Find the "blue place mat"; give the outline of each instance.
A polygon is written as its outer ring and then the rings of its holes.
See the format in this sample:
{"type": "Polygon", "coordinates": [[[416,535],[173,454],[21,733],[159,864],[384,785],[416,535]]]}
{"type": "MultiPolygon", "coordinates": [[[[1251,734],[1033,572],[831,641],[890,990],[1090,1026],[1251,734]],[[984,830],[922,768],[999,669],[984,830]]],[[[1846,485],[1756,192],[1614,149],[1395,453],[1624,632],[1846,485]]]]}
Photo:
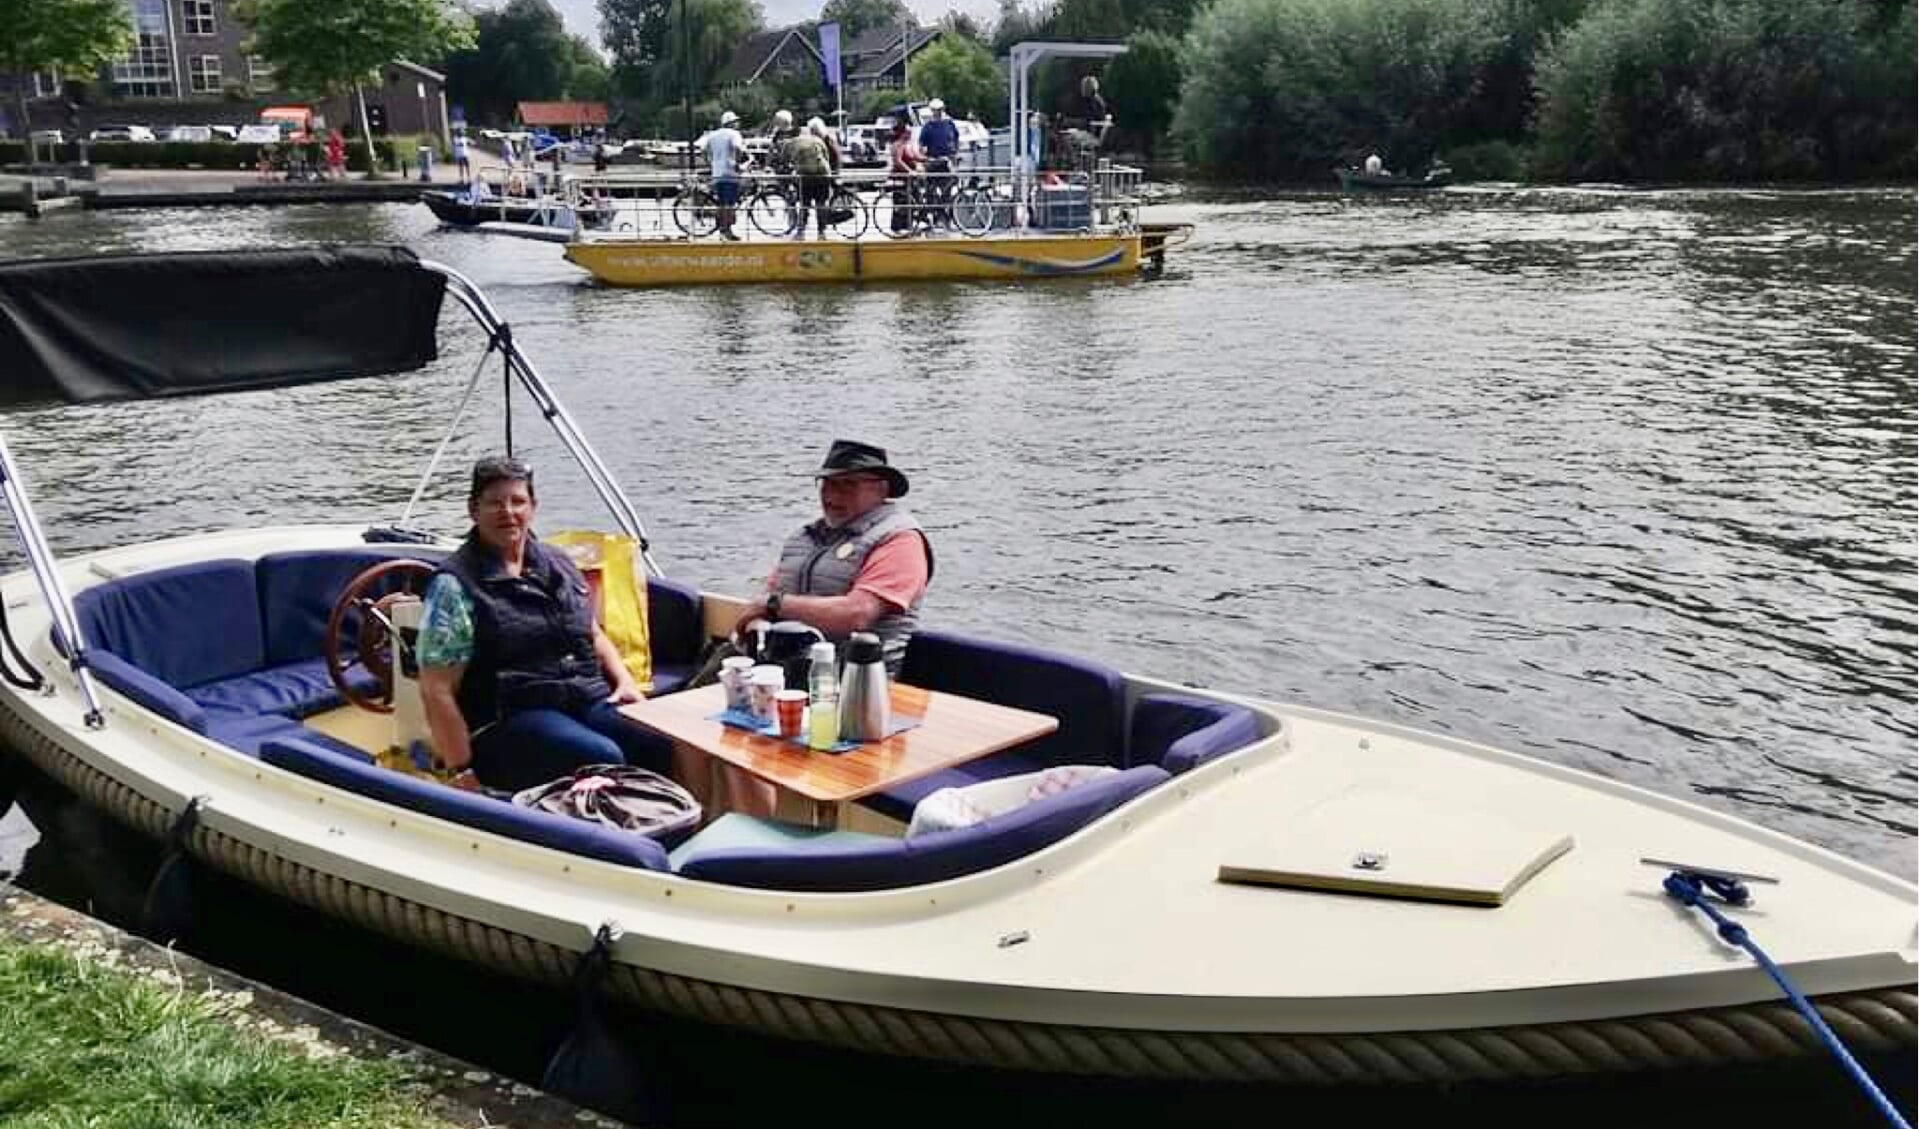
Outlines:
{"type": "MultiPolygon", "coordinates": [[[[765,737],[784,741],[815,752],[841,754],[859,748],[862,743],[843,740],[826,749],[813,749],[808,745],[804,734],[794,737],[782,737],[777,730],[777,722],[763,722],[752,713],[727,709],[708,716],[708,720],[717,721],[729,727],[749,731],[765,737]]],[[[922,721],[916,717],[895,715],[890,717],[886,737],[918,727],[922,721]]]]}

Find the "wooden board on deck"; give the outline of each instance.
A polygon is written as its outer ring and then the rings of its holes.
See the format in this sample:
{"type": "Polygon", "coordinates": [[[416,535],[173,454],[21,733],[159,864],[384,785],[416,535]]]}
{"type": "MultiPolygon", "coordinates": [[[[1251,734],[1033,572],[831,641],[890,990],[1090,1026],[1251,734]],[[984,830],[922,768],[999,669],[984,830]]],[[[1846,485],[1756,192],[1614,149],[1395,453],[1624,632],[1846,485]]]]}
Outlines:
{"type": "Polygon", "coordinates": [[[1492,812],[1460,809],[1435,811],[1418,796],[1377,789],[1348,792],[1311,811],[1295,824],[1239,844],[1220,862],[1218,881],[1491,906],[1501,905],[1532,877],[1574,845],[1570,835],[1513,821],[1492,812]]]}

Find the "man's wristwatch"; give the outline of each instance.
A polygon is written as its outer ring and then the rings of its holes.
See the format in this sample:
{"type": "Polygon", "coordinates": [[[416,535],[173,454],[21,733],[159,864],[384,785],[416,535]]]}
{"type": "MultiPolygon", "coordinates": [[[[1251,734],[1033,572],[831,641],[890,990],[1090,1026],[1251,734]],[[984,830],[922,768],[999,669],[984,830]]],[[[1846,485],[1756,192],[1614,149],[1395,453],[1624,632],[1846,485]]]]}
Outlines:
{"type": "Polygon", "coordinates": [[[773,621],[779,621],[783,593],[775,591],[766,598],[765,607],[767,618],[773,621]]]}

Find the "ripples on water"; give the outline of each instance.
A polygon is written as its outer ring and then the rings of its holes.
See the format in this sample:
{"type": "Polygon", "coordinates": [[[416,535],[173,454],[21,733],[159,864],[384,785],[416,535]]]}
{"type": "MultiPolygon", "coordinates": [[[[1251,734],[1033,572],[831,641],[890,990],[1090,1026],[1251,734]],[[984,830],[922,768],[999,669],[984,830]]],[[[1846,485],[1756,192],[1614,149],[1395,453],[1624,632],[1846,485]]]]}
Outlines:
{"type": "MultiPolygon", "coordinates": [[[[640,506],[668,572],[714,589],[743,590],[810,507],[809,473],[830,436],[862,436],[892,448],[939,550],[932,622],[1101,655],[1130,670],[1389,719],[1536,754],[1732,812],[1911,877],[1914,869],[1914,198],[1910,192],[1744,193],[1464,190],[1423,199],[1187,199],[1158,211],[1200,225],[1160,282],[637,291],[592,287],[553,247],[437,230],[420,207],[94,213],[0,222],[0,255],[397,239],[469,273],[488,290],[640,506]]],[[[170,403],[18,412],[8,431],[60,549],[248,522],[391,518],[403,504],[478,350],[469,333],[423,378],[170,403]]],[[[548,527],[599,520],[589,493],[521,403],[515,420],[541,468],[548,527]]],[[[428,505],[449,532],[459,526],[459,482],[442,477],[428,505]]]]}

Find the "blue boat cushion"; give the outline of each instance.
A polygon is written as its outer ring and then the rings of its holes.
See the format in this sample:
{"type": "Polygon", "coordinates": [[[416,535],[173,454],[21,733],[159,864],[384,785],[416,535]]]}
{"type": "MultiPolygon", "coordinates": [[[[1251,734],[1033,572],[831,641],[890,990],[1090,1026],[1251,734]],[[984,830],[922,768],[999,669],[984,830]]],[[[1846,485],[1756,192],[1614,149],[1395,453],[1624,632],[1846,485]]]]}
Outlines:
{"type": "MultiPolygon", "coordinates": [[[[87,652],[90,668],[101,682],[136,703],[172,721],[196,732],[207,733],[209,722],[205,710],[185,694],[129,663],[113,651],[90,644],[87,652]]],[[[90,630],[83,624],[83,634],[90,630]]]]}
{"type": "Polygon", "coordinates": [[[665,693],[684,685],[696,668],[705,640],[701,596],[696,588],[660,578],[649,578],[647,595],[649,641],[655,672],[654,694],[665,693]],[[662,686],[662,675],[675,675],[684,667],[687,675],[670,688],[662,686]]]}
{"type": "Polygon", "coordinates": [[[676,692],[686,687],[697,672],[697,665],[692,663],[662,664],[656,658],[653,669],[653,684],[651,695],[655,697],[676,692]]]}
{"type": "Polygon", "coordinates": [[[137,574],[81,592],[74,600],[81,630],[88,646],[102,648],[173,687],[183,689],[251,672],[265,666],[259,605],[252,561],[213,560],[137,574]]]}
{"type": "Polygon", "coordinates": [[[1045,767],[1064,764],[1094,764],[1122,767],[1124,696],[1119,672],[1085,660],[1020,645],[923,630],[913,636],[902,664],[901,681],[931,690],[952,692],[1006,706],[1047,714],[1061,722],[1058,731],[1017,747],[1045,767]]]}
{"type": "Polygon", "coordinates": [[[1123,716],[1124,706],[1123,680],[1117,671],[1085,660],[1020,645],[923,630],[912,637],[903,664],[900,680],[915,686],[957,694],[1052,716],[1061,722],[1058,731],[992,756],[865,798],[861,803],[902,823],[910,818],[913,807],[926,795],[943,787],[956,787],[1066,764],[1124,766],[1123,716]]]}
{"type": "Polygon", "coordinates": [[[1260,736],[1257,718],[1250,709],[1239,705],[1175,694],[1150,694],[1141,697],[1134,707],[1129,744],[1129,760],[1134,764],[1157,762],[1170,773],[1179,775],[1224,754],[1254,742],[1260,736]]]}
{"type": "Polygon", "coordinates": [[[669,862],[676,869],[695,852],[709,853],[722,849],[757,849],[780,848],[802,843],[832,843],[837,845],[876,844],[890,841],[890,837],[835,829],[817,829],[728,811],[669,852],[669,862]]]}
{"type": "Polygon", "coordinates": [[[222,744],[252,756],[259,756],[265,742],[278,738],[300,738],[329,748],[340,754],[365,763],[372,763],[373,757],[365,751],[284,716],[243,714],[208,711],[208,735],[222,744]]]}
{"type": "Polygon", "coordinates": [[[861,837],[861,842],[831,837],[760,845],[701,847],[704,832],[680,848],[678,872],[687,877],[737,886],[798,891],[835,892],[888,889],[936,882],[988,870],[1033,853],[1066,837],[1170,777],[1158,766],[1143,766],[1106,777],[965,828],[904,839],[861,837]]]}
{"type": "Polygon", "coordinates": [[[1018,748],[966,763],[897,786],[887,791],[866,797],[860,803],[900,823],[909,823],[916,805],[928,795],[943,788],[958,788],[1006,777],[1036,773],[1050,766],[1018,748]]]}
{"type": "Polygon", "coordinates": [[[262,761],[338,788],[413,811],[507,837],[608,862],[661,872],[668,868],[666,851],[660,844],[644,836],[614,831],[581,821],[524,808],[505,801],[391,771],[347,757],[321,743],[302,736],[270,737],[261,747],[262,761]]]}
{"type": "MultiPolygon", "coordinates": [[[[263,626],[263,667],[277,667],[323,654],[325,628],[335,601],[354,576],[373,565],[396,559],[422,559],[431,562],[442,554],[429,546],[407,545],[272,553],[262,556],[255,566],[263,626]]],[[[399,590],[397,581],[384,591],[399,590]]],[[[423,583],[413,589],[424,596],[423,583]]]]}
{"type": "MultiPolygon", "coordinates": [[[[304,717],[341,706],[345,701],[328,674],[324,658],[310,658],[190,688],[186,692],[188,697],[209,710],[304,717]]],[[[356,665],[346,673],[353,686],[370,694],[378,692],[378,684],[370,672],[356,665]]]]}

